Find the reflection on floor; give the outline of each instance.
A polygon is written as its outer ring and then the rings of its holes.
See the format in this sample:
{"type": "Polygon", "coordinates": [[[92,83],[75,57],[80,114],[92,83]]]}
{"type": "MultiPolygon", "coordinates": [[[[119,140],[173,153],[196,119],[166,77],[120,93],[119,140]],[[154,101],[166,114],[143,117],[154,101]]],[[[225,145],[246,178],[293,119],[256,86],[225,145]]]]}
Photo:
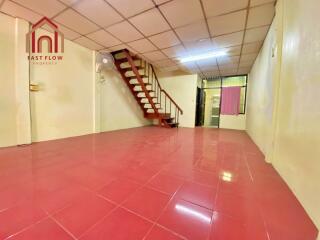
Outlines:
{"type": "Polygon", "coordinates": [[[244,132],[212,129],[166,129],[154,127],[147,127],[38,143],[31,146],[0,149],[0,239],[61,240],[69,239],[100,240],[136,239],[155,240],[183,239],[208,240],[316,240],[317,230],[297,200],[273,168],[264,162],[262,154],[244,132]]]}

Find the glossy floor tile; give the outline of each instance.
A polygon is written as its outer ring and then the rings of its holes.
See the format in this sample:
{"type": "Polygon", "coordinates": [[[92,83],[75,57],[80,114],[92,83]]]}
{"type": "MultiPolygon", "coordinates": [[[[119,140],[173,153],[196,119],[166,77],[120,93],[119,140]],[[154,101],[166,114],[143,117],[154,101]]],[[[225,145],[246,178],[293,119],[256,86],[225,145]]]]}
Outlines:
{"type": "Polygon", "coordinates": [[[154,127],[145,127],[44,142],[21,147],[0,148],[0,239],[47,240],[53,239],[112,240],[282,240],[316,240],[317,230],[296,198],[272,166],[266,163],[262,154],[246,134],[239,131],[197,128],[193,129],[166,129],[154,127]]]}

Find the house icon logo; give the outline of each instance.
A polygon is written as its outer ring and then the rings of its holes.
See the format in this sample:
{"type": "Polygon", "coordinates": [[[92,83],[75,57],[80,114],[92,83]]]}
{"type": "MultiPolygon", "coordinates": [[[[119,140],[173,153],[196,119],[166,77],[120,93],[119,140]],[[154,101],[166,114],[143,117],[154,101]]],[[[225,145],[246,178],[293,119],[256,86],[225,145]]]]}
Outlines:
{"type": "Polygon", "coordinates": [[[46,43],[47,49],[46,53],[63,53],[64,51],[64,35],[58,28],[58,26],[49,19],[47,17],[43,17],[43,18],[32,26],[31,30],[27,33],[26,38],[27,45],[26,49],[27,53],[32,53],[34,54],[38,53],[42,53],[44,51],[45,41],[46,43]],[[36,36],[36,30],[40,28],[45,25],[46,25],[52,29],[53,33],[53,38],[48,35],[44,35],[36,36]],[[60,42],[59,39],[59,35],[60,37],[60,42]]]}

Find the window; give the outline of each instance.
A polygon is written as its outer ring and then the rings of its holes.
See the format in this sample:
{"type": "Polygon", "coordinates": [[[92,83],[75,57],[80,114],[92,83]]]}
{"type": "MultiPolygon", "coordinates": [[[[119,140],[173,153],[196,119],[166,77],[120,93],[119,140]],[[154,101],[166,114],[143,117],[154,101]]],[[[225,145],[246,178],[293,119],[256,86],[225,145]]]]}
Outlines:
{"type": "Polygon", "coordinates": [[[245,114],[246,102],[247,82],[247,77],[248,76],[245,75],[241,76],[235,76],[218,78],[206,79],[203,80],[202,87],[205,89],[210,89],[228,87],[234,87],[236,86],[241,87],[240,102],[240,106],[239,113],[241,114],[245,114]]]}
{"type": "Polygon", "coordinates": [[[232,87],[237,86],[241,87],[240,102],[240,106],[239,113],[241,114],[245,114],[246,101],[247,83],[247,76],[245,75],[246,76],[241,76],[223,77],[222,80],[222,88],[225,87],[232,87]]]}

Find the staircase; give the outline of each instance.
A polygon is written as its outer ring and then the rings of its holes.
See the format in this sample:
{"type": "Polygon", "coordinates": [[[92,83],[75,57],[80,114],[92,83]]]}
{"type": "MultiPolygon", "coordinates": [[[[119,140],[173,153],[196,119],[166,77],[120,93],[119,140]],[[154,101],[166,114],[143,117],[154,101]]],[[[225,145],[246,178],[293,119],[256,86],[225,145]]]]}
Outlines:
{"type": "Polygon", "coordinates": [[[178,105],[160,85],[156,74],[152,65],[148,63],[144,60],[130,53],[127,49],[112,52],[115,61],[115,65],[125,83],[126,83],[142,110],[146,119],[158,119],[159,126],[170,128],[174,128],[179,126],[179,115],[184,113],[178,105]]]}

